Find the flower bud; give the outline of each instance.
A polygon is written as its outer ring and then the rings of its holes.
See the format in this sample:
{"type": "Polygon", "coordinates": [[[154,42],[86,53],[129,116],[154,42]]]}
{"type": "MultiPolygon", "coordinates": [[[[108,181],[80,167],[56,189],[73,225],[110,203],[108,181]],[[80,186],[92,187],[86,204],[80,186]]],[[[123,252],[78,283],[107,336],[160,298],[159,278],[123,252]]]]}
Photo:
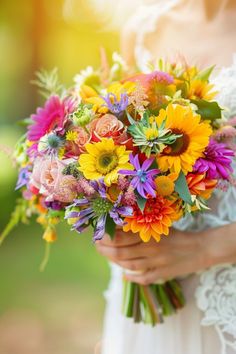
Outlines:
{"type": "Polygon", "coordinates": [[[73,122],[75,126],[79,126],[84,127],[88,124],[89,124],[92,119],[92,111],[86,107],[83,107],[82,109],[78,111],[73,114],[73,122]]]}

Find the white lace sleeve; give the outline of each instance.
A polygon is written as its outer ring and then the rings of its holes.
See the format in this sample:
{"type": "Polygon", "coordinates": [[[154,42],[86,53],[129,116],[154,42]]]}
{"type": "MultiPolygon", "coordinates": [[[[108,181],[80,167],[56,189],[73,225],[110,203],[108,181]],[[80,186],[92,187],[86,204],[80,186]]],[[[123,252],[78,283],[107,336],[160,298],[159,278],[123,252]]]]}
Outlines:
{"type": "Polygon", "coordinates": [[[200,284],[196,291],[197,306],[204,312],[204,316],[201,322],[202,326],[214,326],[219,336],[220,341],[222,345],[222,354],[227,354],[229,348],[236,352],[236,266],[232,265],[216,266],[208,271],[201,274],[200,279],[200,284]]]}

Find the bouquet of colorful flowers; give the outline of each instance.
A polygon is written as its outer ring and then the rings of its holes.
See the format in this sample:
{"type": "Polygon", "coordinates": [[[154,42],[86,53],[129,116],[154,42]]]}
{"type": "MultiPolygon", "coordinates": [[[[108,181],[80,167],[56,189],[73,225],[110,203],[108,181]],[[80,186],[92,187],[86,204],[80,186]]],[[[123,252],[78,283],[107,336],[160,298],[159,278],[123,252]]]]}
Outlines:
{"type": "MultiPolygon", "coordinates": [[[[17,145],[14,155],[19,167],[19,176],[16,188],[21,190],[22,195],[17,204],[11,220],[2,234],[1,241],[19,220],[25,221],[33,214],[37,214],[37,220],[44,228],[43,238],[48,245],[56,240],[56,225],[65,219],[74,231],[81,233],[90,225],[93,230],[93,238],[94,242],[103,238],[106,232],[113,238],[117,226],[127,232],[138,233],[143,242],[148,242],[152,238],[159,242],[162,236],[167,236],[173,223],[191,213],[204,212],[208,209],[207,202],[216,188],[226,188],[230,183],[234,183],[232,175],[232,161],[235,154],[233,139],[236,133],[235,122],[226,121],[222,113],[223,109],[213,100],[216,93],[209,80],[213,67],[200,71],[197,67],[179,63],[167,63],[161,60],[151,66],[147,73],[131,71],[119,55],[115,54],[110,65],[103,54],[101,69],[95,70],[89,67],[75,77],[75,85],[67,90],[58,81],[57,72],[39,72],[35,81],[46,98],[44,106],[37,109],[36,113],[24,121],[27,126],[27,132],[17,145]]],[[[184,305],[184,298],[178,280],[172,280],[165,283],[145,286],[127,282],[124,278],[124,314],[138,322],[155,324],[163,321],[163,316],[170,315],[184,305]]]]}

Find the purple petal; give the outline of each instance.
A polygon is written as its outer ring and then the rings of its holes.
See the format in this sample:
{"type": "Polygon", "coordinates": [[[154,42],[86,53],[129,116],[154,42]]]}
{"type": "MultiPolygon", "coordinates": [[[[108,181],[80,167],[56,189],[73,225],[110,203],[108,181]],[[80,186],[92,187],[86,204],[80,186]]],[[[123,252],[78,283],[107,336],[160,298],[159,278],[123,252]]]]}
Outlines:
{"type": "Polygon", "coordinates": [[[107,215],[103,215],[98,219],[95,229],[93,239],[94,242],[98,240],[102,239],[105,233],[105,229],[106,219],[107,215]]]}
{"type": "Polygon", "coordinates": [[[140,170],[141,168],[139,161],[139,157],[138,154],[134,157],[134,161],[133,159],[134,163],[133,164],[136,170],[140,170]]]}
{"type": "Polygon", "coordinates": [[[146,172],[148,177],[151,176],[153,176],[158,174],[161,172],[157,169],[153,169],[151,170],[146,172]]]}
{"type": "Polygon", "coordinates": [[[76,222],[73,226],[73,229],[77,229],[77,228],[82,226],[83,224],[87,224],[89,220],[89,217],[86,216],[82,218],[77,221],[76,222]]]}
{"type": "Polygon", "coordinates": [[[123,206],[119,207],[116,209],[119,214],[123,216],[132,216],[133,212],[133,208],[131,207],[126,206],[123,206]]]}
{"type": "Polygon", "coordinates": [[[140,195],[144,198],[146,198],[146,196],[144,190],[144,189],[141,183],[137,185],[137,190],[140,195]]]}
{"type": "Polygon", "coordinates": [[[136,171],[128,170],[119,170],[118,173],[121,174],[129,176],[135,176],[137,172],[136,171]]]}
{"type": "Polygon", "coordinates": [[[84,217],[85,216],[93,213],[93,209],[91,208],[86,208],[88,209],[84,209],[79,212],[79,217],[84,217]]]}
{"type": "Polygon", "coordinates": [[[134,167],[134,157],[132,153],[130,153],[129,158],[130,162],[134,167]]]}
{"type": "Polygon", "coordinates": [[[65,219],[74,218],[80,217],[79,216],[79,212],[78,211],[76,212],[77,211],[73,211],[69,213],[65,216],[65,219]]]}
{"type": "Polygon", "coordinates": [[[225,168],[220,164],[217,163],[216,165],[218,172],[222,177],[223,179],[227,179],[229,175],[229,174],[225,168]]]}
{"type": "Polygon", "coordinates": [[[151,187],[149,183],[146,183],[144,187],[148,194],[149,194],[154,197],[156,196],[156,194],[155,190],[151,187]]]}
{"type": "Polygon", "coordinates": [[[85,224],[81,226],[78,226],[78,227],[71,229],[79,233],[81,233],[89,226],[85,224]]]}
{"type": "Polygon", "coordinates": [[[120,217],[117,211],[111,210],[113,211],[109,211],[111,212],[109,213],[114,222],[118,225],[121,226],[123,225],[123,221],[120,217]]]}
{"type": "Polygon", "coordinates": [[[89,203],[88,199],[84,198],[82,199],[76,199],[74,200],[74,204],[72,205],[77,206],[81,206],[85,205],[89,203]]]}
{"type": "Polygon", "coordinates": [[[142,170],[146,171],[152,164],[154,160],[154,158],[150,158],[146,160],[145,160],[142,166],[142,170]]]}
{"type": "Polygon", "coordinates": [[[138,177],[136,177],[132,179],[131,184],[132,185],[134,189],[136,189],[138,185],[140,182],[140,181],[138,177]]]}

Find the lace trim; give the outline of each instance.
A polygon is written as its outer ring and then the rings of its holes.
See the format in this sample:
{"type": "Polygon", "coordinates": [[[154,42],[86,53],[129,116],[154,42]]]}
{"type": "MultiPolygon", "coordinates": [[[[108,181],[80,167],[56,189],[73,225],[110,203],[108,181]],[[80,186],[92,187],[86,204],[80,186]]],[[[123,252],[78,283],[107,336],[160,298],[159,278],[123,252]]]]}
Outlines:
{"type": "Polygon", "coordinates": [[[203,273],[200,277],[200,284],[196,292],[196,298],[198,307],[204,312],[204,316],[201,322],[202,326],[214,326],[218,334],[222,347],[221,354],[226,354],[228,347],[236,351],[236,266],[230,265],[226,265],[224,266],[218,266],[210,270],[203,273]]]}

